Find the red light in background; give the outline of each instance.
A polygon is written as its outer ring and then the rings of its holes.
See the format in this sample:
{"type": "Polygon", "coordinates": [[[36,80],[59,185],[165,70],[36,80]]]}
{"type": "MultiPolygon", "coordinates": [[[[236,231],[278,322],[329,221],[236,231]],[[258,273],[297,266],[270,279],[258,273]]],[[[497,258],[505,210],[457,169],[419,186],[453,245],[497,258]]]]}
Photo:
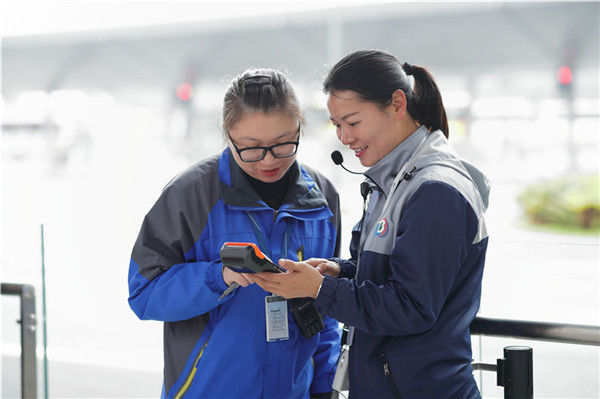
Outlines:
{"type": "Polygon", "coordinates": [[[561,66],[558,70],[557,75],[558,81],[560,85],[566,86],[571,84],[572,82],[572,77],[573,77],[571,69],[569,66],[561,66]]]}
{"type": "Polygon", "coordinates": [[[182,83],[177,86],[176,91],[176,95],[178,99],[184,102],[187,102],[191,100],[193,94],[193,90],[192,86],[188,83],[182,83]]]}

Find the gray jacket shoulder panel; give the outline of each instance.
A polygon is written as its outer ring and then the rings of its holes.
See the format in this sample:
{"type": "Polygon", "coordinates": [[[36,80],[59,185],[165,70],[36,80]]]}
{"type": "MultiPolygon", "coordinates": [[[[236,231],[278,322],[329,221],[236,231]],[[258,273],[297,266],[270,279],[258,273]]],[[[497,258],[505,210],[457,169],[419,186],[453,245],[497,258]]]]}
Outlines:
{"type": "Polygon", "coordinates": [[[338,256],[341,252],[341,231],[340,198],[337,190],[331,181],[320,172],[302,163],[302,168],[313,178],[327,202],[328,206],[332,213],[331,222],[337,229],[337,233],[336,246],[334,252],[334,256],[338,256]]]}
{"type": "Polygon", "coordinates": [[[339,194],[331,181],[320,172],[302,163],[302,167],[314,180],[327,201],[329,208],[333,211],[334,215],[339,214],[339,194]]]}
{"type": "Polygon", "coordinates": [[[140,265],[140,273],[145,277],[150,280],[174,264],[183,262],[182,254],[188,252],[199,238],[206,224],[209,211],[218,201],[220,197],[218,181],[218,155],[199,162],[177,176],[167,184],[159,198],[144,219],[143,223],[132,253],[132,258],[140,265]],[[191,219],[195,223],[188,223],[191,219]],[[189,234],[180,234],[185,231],[189,234]]]}
{"type": "MultiPolygon", "coordinates": [[[[394,191],[389,199],[385,196],[380,196],[378,200],[383,202],[373,208],[378,209],[379,217],[377,221],[373,220],[368,225],[369,232],[361,237],[361,247],[380,253],[388,254],[394,246],[393,237],[375,240],[370,237],[377,235],[377,229],[385,228],[377,222],[384,219],[387,224],[385,227],[393,231],[401,219],[404,207],[415,193],[425,182],[438,181],[455,188],[469,203],[479,221],[479,231],[473,243],[477,243],[487,236],[487,229],[484,216],[487,206],[487,201],[489,193],[489,184],[485,175],[473,166],[461,160],[440,132],[428,133],[422,145],[418,147],[406,170],[412,172],[410,180],[402,179],[394,191]],[[374,247],[376,241],[378,247],[374,247]]],[[[392,187],[389,181],[384,186],[392,187]]],[[[388,180],[393,178],[388,176],[388,180]]]]}

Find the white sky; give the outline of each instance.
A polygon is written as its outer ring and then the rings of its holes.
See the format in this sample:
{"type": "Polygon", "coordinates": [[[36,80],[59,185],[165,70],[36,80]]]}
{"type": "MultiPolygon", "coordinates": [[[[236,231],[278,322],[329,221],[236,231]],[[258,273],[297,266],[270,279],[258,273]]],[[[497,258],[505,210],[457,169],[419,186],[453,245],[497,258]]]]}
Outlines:
{"type": "Polygon", "coordinates": [[[120,1],[90,1],[82,0],[57,2],[52,1],[0,0],[0,33],[3,37],[50,33],[67,32],[128,27],[231,18],[330,8],[334,7],[370,4],[374,2],[330,1],[323,2],[313,1],[304,2],[288,1],[258,2],[247,1],[241,2],[175,1],[142,1],[138,0],[120,1]]]}

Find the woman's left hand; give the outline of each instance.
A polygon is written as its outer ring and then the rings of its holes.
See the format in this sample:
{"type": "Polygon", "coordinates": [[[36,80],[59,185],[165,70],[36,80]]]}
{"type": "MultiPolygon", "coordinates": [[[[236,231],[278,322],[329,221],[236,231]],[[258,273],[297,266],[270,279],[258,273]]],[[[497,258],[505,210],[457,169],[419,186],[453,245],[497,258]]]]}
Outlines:
{"type": "Polygon", "coordinates": [[[312,266],[304,262],[296,262],[285,259],[279,259],[279,265],[288,271],[285,273],[274,273],[264,272],[248,275],[253,281],[266,291],[279,295],[285,298],[309,297],[316,298],[318,291],[324,277],[312,266]]]}

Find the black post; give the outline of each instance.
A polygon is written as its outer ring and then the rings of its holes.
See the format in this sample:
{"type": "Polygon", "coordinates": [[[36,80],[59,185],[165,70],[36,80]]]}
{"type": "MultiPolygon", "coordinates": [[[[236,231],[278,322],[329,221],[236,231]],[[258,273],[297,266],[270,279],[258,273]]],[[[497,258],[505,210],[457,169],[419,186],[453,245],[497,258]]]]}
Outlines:
{"type": "Polygon", "coordinates": [[[35,399],[37,396],[37,368],[36,345],[36,326],[35,295],[35,288],[31,285],[7,283],[1,283],[1,291],[2,295],[13,295],[20,296],[21,308],[19,324],[21,324],[21,396],[25,399],[35,399]]]}
{"type": "Polygon", "coordinates": [[[532,348],[523,346],[509,346],[504,348],[504,359],[498,359],[497,385],[504,387],[504,399],[533,399],[533,363],[532,348]]]}

